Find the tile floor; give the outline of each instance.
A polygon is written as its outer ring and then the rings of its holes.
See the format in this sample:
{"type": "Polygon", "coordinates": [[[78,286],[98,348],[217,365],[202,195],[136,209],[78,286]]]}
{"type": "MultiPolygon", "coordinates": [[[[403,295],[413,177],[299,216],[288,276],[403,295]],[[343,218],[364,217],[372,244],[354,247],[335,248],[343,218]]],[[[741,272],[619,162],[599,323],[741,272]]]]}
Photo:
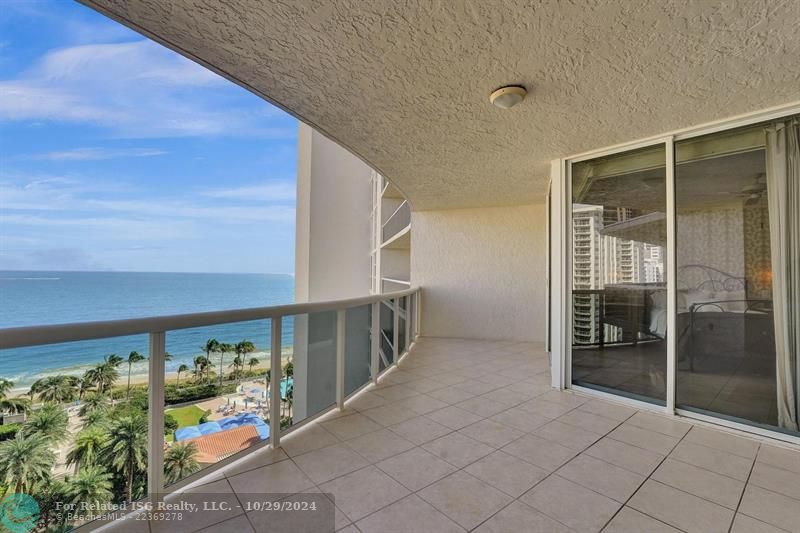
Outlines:
{"type": "MultiPolygon", "coordinates": [[[[193,489],[240,494],[259,492],[331,493],[335,499],[335,530],[350,533],[435,532],[703,532],[800,532],[800,450],[745,437],[589,397],[551,390],[547,358],[538,344],[422,338],[399,366],[382,378],[379,385],[348,402],[346,409],[284,438],[282,450],[263,449],[208,479],[210,483],[193,489]]],[[[218,521],[218,513],[170,525],[170,533],[195,531],[236,532],[281,531],[260,519],[243,513],[218,521]]],[[[123,524],[117,530],[148,531],[147,522],[123,524]]]]}

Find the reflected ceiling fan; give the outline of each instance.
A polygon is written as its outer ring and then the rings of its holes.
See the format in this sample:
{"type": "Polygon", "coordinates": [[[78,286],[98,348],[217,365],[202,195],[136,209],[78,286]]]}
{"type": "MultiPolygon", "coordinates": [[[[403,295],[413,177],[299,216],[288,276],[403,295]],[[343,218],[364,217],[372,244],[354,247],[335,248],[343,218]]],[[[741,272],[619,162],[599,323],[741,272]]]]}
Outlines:
{"type": "Polygon", "coordinates": [[[758,173],[754,178],[753,182],[744,186],[737,192],[732,191],[718,192],[717,195],[732,196],[744,199],[744,205],[748,206],[758,204],[762,197],[767,192],[766,174],[762,173],[758,173]]]}

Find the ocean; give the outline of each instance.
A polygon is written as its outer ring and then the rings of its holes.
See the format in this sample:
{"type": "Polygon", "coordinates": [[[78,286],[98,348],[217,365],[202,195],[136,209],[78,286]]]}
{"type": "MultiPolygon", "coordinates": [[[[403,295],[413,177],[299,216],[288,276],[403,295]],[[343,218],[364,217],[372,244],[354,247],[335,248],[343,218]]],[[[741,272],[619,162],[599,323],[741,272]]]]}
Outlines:
{"type": "MultiPolygon", "coordinates": [[[[118,272],[38,272],[0,271],[0,328],[142,317],[268,306],[293,303],[294,279],[291,275],[267,274],[217,274],[118,272]]],[[[15,349],[0,350],[0,377],[13,380],[15,389],[25,388],[41,377],[57,374],[80,375],[112,352],[125,358],[132,350],[148,356],[148,335],[138,335],[15,349]]],[[[166,363],[166,372],[173,372],[183,363],[192,368],[194,356],[202,354],[201,348],[210,337],[232,345],[245,339],[253,342],[260,353],[252,354],[264,363],[264,351],[270,347],[269,321],[264,320],[167,332],[167,350],[174,358],[166,363]]],[[[283,348],[290,348],[293,341],[293,321],[288,317],[283,321],[282,340],[283,348]]],[[[132,366],[132,375],[147,374],[147,363],[139,363],[132,366]]],[[[225,372],[231,371],[227,367],[236,354],[225,354],[225,372]]],[[[127,375],[127,364],[120,367],[122,383],[127,375]]],[[[218,353],[211,361],[218,365],[218,353]]]]}

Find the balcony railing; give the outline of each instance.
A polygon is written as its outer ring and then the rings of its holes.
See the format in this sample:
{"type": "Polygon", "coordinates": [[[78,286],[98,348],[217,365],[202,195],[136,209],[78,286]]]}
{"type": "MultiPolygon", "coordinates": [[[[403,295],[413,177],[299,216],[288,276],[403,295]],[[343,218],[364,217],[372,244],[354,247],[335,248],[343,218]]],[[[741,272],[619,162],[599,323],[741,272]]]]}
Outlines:
{"type": "MultiPolygon", "coordinates": [[[[374,383],[383,372],[397,364],[400,357],[406,353],[418,335],[421,312],[421,291],[418,287],[405,290],[342,300],[121,320],[0,329],[0,350],[123,337],[146,335],[149,343],[147,362],[147,465],[138,482],[147,490],[137,496],[156,500],[266,445],[279,448],[282,436],[333,409],[343,408],[345,400],[370,383],[374,383]],[[232,325],[238,323],[256,324],[269,348],[269,369],[264,370],[266,390],[258,390],[258,405],[268,404],[262,412],[268,413],[268,428],[264,428],[264,420],[258,419],[260,439],[254,434],[247,445],[180,479],[165,479],[165,452],[174,444],[165,439],[165,390],[175,386],[166,384],[167,335],[211,326],[232,325]],[[291,374],[282,361],[288,347],[284,345],[282,327],[290,324],[293,331],[291,374]],[[300,417],[295,411],[301,403],[304,411],[300,417]],[[302,350],[305,361],[300,361],[298,355],[302,350]],[[306,392],[302,398],[298,396],[302,388],[306,392]],[[301,372],[308,378],[303,384],[301,372]]],[[[220,377],[208,380],[215,386],[223,387],[223,362],[220,357],[220,377]]],[[[117,390],[117,406],[127,401],[117,390]]],[[[223,397],[219,397],[219,409],[226,408],[223,397]]],[[[115,395],[113,391],[110,395],[113,406],[115,395]]],[[[131,367],[122,366],[122,374],[131,367]]],[[[127,393],[131,395],[130,381],[127,393]]]]}
{"type": "Polygon", "coordinates": [[[390,216],[382,226],[382,242],[385,243],[391,239],[410,225],[410,206],[407,201],[403,201],[390,216]]]}

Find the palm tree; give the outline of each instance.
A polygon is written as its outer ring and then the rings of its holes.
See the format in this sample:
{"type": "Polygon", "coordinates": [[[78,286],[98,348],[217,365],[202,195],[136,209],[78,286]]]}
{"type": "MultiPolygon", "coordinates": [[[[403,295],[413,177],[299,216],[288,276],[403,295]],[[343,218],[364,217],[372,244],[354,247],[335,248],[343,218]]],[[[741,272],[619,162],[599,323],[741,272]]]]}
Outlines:
{"type": "Polygon", "coordinates": [[[32,413],[21,429],[21,433],[28,435],[41,435],[50,442],[55,443],[60,443],[67,437],[68,419],[67,413],[63,408],[56,404],[47,404],[32,413]]]}
{"type": "Polygon", "coordinates": [[[219,383],[220,389],[222,386],[224,373],[223,368],[224,354],[233,351],[235,347],[233,345],[226,343],[219,343],[217,349],[220,354],[220,362],[219,383]]]}
{"type": "Polygon", "coordinates": [[[252,353],[256,350],[256,346],[251,341],[243,340],[236,344],[235,349],[237,356],[241,357],[242,362],[250,353],[252,353]]]}
{"type": "Polygon", "coordinates": [[[94,427],[104,428],[108,420],[108,411],[104,408],[100,408],[89,411],[83,416],[83,429],[94,427]]]}
{"type": "Polygon", "coordinates": [[[96,462],[100,453],[106,445],[109,437],[105,429],[95,425],[85,428],[76,435],[72,448],[66,456],[66,461],[67,465],[75,465],[76,473],[81,468],[93,466],[96,462]]]}
{"type": "Polygon", "coordinates": [[[7,397],[8,392],[12,390],[15,383],[5,378],[0,378],[0,413],[25,413],[29,412],[31,403],[28,399],[20,397],[11,398],[7,397]]]}
{"type": "MultiPolygon", "coordinates": [[[[102,395],[106,389],[110,389],[119,378],[118,363],[106,356],[106,360],[102,363],[97,364],[94,368],[87,370],[84,375],[84,380],[96,386],[99,394],[102,395]]],[[[118,358],[115,354],[113,357],[118,358]]]]}
{"type": "Polygon", "coordinates": [[[177,370],[176,387],[179,383],[179,381],[181,373],[187,372],[189,371],[189,367],[185,364],[181,364],[178,368],[177,370]]]}
{"type": "Polygon", "coordinates": [[[132,364],[140,362],[146,359],[145,357],[136,351],[131,351],[126,361],[128,365],[128,371],[127,386],[126,399],[130,398],[130,384],[131,372],[132,364]]]}
{"type": "Polygon", "coordinates": [[[51,376],[37,380],[31,385],[30,392],[37,394],[42,402],[59,404],[71,401],[76,397],[79,382],[78,378],[71,376],[58,375],[56,376],[51,376]]]}
{"type": "Polygon", "coordinates": [[[252,357],[248,362],[249,369],[252,373],[254,367],[257,366],[260,362],[258,358],[252,357]]]}
{"type": "Polygon", "coordinates": [[[164,458],[164,470],[165,478],[167,483],[174,483],[199,470],[200,466],[196,459],[197,453],[197,448],[194,442],[187,442],[183,443],[176,443],[166,451],[164,458]]]}
{"type": "Polygon", "coordinates": [[[194,366],[195,370],[194,372],[196,380],[201,380],[206,367],[208,364],[208,360],[204,355],[194,357],[194,366]]]}
{"type": "Polygon", "coordinates": [[[107,412],[108,402],[106,397],[96,393],[93,393],[86,396],[83,403],[80,408],[79,413],[80,417],[85,417],[93,412],[98,411],[105,413],[107,412]]]}
{"type": "Polygon", "coordinates": [[[46,438],[41,435],[27,435],[20,432],[14,438],[0,443],[0,483],[11,489],[16,493],[22,492],[31,493],[34,485],[49,478],[57,457],[50,449],[46,438]]]}
{"type": "Polygon", "coordinates": [[[238,354],[233,360],[229,368],[233,368],[234,369],[233,374],[234,372],[234,376],[239,377],[240,375],[240,367],[243,367],[243,362],[240,356],[238,354]]]}
{"type": "Polygon", "coordinates": [[[147,445],[148,431],[146,418],[140,415],[124,416],[115,421],[109,429],[110,438],[101,454],[101,461],[105,464],[109,465],[125,478],[125,486],[127,501],[133,501],[133,483],[136,476],[144,473],[146,469],[147,445]]]}
{"type": "Polygon", "coordinates": [[[98,508],[103,504],[110,502],[113,497],[112,488],[111,475],[98,465],[93,465],[82,469],[77,474],[69,483],[66,494],[70,503],[81,504],[86,504],[88,508],[98,508]]]}
{"type": "Polygon", "coordinates": [[[172,361],[174,357],[173,355],[168,352],[165,352],[164,355],[164,360],[167,361],[172,361]]]}
{"type": "Polygon", "coordinates": [[[219,342],[215,339],[208,339],[203,347],[201,345],[201,350],[203,350],[206,355],[206,360],[208,363],[208,369],[209,373],[208,376],[210,379],[210,362],[212,353],[216,353],[219,349],[219,342]]]}

